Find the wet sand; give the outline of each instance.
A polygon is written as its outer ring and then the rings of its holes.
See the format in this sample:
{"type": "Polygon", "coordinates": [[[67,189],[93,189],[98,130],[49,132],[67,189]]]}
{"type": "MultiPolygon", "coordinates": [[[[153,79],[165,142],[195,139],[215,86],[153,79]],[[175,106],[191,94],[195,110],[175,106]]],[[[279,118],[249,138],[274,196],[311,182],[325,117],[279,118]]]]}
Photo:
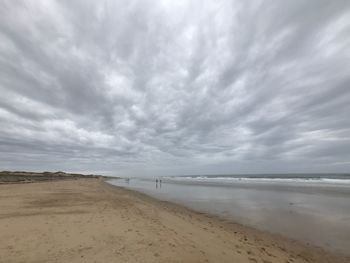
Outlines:
{"type": "Polygon", "coordinates": [[[348,258],[339,254],[331,254],[323,250],[237,224],[231,223],[166,202],[162,202],[142,194],[110,185],[97,179],[80,179],[72,181],[59,181],[24,184],[16,184],[0,185],[0,262],[163,262],[259,262],[263,263],[298,262],[350,262],[348,258]]]}

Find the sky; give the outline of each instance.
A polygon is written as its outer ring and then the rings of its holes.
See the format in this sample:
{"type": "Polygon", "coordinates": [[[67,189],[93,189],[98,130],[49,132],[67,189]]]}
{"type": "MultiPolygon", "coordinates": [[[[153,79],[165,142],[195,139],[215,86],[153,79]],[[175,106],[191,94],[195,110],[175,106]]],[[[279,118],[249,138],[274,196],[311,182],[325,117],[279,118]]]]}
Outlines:
{"type": "Polygon", "coordinates": [[[201,174],[338,172],[350,172],[350,0],[262,0],[258,1],[210,0],[122,0],[109,1],[81,0],[38,0],[24,1],[0,0],[0,170],[63,171],[95,173],[111,175],[178,175],[201,174]]]}

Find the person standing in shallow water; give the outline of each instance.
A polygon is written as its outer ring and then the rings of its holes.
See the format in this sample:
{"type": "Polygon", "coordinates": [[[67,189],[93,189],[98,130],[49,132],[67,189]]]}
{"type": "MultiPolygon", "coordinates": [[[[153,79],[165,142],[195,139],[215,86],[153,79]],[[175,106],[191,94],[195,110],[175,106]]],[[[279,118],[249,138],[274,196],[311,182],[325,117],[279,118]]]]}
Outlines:
{"type": "Polygon", "coordinates": [[[158,188],[158,179],[156,179],[156,188],[158,188]]]}

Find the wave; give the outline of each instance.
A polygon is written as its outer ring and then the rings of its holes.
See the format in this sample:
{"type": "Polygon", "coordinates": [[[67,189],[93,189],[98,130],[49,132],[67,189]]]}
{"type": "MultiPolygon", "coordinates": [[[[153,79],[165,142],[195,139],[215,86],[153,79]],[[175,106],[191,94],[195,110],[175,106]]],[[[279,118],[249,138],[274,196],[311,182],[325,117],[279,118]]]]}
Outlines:
{"type": "Polygon", "coordinates": [[[196,176],[197,177],[191,176],[179,176],[177,177],[164,177],[168,180],[172,181],[176,181],[209,182],[239,182],[270,183],[313,183],[336,184],[350,184],[350,179],[336,178],[321,178],[317,177],[301,178],[283,178],[273,177],[275,178],[267,177],[236,177],[238,176],[231,177],[227,176],[223,177],[218,177],[196,176]]]}

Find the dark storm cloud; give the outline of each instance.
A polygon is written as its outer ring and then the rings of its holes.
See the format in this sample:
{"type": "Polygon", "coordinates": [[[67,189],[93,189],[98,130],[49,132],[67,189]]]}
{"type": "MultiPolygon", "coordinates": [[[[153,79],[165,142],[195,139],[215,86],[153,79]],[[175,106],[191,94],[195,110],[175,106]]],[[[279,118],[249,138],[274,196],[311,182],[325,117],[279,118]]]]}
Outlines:
{"type": "Polygon", "coordinates": [[[155,174],[269,172],[349,171],[350,165],[350,88],[350,4],[346,1],[203,1],[139,1],[1,1],[0,7],[0,169],[14,169],[94,171],[115,174],[155,174]]]}

